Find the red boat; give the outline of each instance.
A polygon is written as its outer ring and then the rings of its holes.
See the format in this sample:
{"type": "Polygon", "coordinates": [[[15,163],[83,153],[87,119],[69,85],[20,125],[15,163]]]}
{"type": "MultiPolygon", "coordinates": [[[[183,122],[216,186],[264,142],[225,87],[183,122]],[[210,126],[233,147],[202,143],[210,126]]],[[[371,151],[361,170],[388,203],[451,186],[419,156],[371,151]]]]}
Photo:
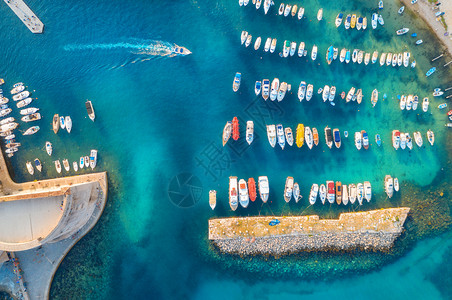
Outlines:
{"type": "Polygon", "coordinates": [[[232,136],[234,140],[238,140],[239,136],[239,123],[237,117],[234,117],[232,121],[233,129],[233,136],[232,136]]]}
{"type": "Polygon", "coordinates": [[[257,196],[256,189],[256,184],[254,178],[249,178],[248,181],[248,187],[250,200],[254,202],[257,196]]]}

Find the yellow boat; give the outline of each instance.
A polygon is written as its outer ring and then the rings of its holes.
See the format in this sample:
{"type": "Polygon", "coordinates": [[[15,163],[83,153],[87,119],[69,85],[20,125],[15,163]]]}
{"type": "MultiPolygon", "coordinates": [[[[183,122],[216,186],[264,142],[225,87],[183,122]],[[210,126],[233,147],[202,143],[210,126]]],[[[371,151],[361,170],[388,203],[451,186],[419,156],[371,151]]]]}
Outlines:
{"type": "Polygon", "coordinates": [[[291,12],[292,17],[294,17],[296,14],[298,9],[297,5],[294,5],[291,12]]]}
{"type": "Polygon", "coordinates": [[[351,26],[351,28],[355,28],[356,23],[357,19],[357,18],[356,14],[353,14],[351,20],[350,28],[351,26]]]}
{"type": "Polygon", "coordinates": [[[303,146],[304,140],[304,125],[302,124],[298,124],[296,132],[296,143],[299,148],[301,148],[303,146]]]}

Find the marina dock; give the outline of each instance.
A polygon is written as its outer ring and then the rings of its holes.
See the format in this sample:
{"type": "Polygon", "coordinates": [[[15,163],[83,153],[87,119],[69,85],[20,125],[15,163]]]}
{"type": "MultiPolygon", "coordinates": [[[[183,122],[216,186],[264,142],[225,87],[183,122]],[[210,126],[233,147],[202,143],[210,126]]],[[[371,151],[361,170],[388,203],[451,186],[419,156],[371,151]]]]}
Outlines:
{"type": "Polygon", "coordinates": [[[28,28],[32,33],[43,33],[44,25],[29,7],[21,0],[3,0],[13,11],[19,18],[28,28]]]}
{"type": "Polygon", "coordinates": [[[402,232],[404,223],[409,212],[410,208],[391,208],[372,211],[340,214],[339,219],[320,219],[318,215],[305,216],[261,217],[226,218],[209,220],[209,238],[222,252],[243,255],[279,255],[301,251],[336,250],[344,250],[358,248],[378,250],[383,250],[391,248],[394,241],[402,232]],[[280,224],[272,226],[269,225],[272,220],[278,220],[280,224]]]}

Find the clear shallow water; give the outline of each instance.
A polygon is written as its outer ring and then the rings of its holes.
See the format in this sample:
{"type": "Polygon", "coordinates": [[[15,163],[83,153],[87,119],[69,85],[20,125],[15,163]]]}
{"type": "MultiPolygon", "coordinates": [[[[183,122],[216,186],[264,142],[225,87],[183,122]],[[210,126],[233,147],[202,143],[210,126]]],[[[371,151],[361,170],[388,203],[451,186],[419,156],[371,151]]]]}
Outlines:
{"type": "MultiPolygon", "coordinates": [[[[209,295],[259,295],[250,290],[278,292],[290,290],[283,296],[304,295],[310,290],[325,289],[324,283],[287,282],[270,273],[263,286],[255,274],[233,267],[222,269],[209,254],[206,238],[208,217],[238,215],[315,213],[330,217],[358,207],[308,206],[306,202],[285,204],[282,197],[285,177],[291,175],[298,181],[306,199],[311,183],[334,179],[345,183],[369,180],[374,188],[374,199],[361,209],[395,206],[400,203],[397,197],[392,203],[384,199],[382,184],[384,174],[396,175],[402,183],[411,182],[428,188],[446,162],[444,115],[435,107],[443,101],[430,97],[433,87],[449,87],[448,69],[440,68],[428,81],[424,74],[431,67],[430,59],[441,53],[431,35],[419,19],[410,20],[410,12],[399,18],[396,12],[398,3],[385,2],[385,28],[363,32],[337,30],[333,23],[338,11],[365,13],[370,21],[370,9],[377,5],[363,1],[307,2],[304,21],[276,16],[275,6],[267,16],[251,7],[240,8],[236,2],[181,2],[163,3],[158,1],[57,3],[30,1],[30,6],[46,25],[45,34],[32,36],[5,5],[0,5],[0,12],[6,16],[0,23],[3,55],[0,66],[0,73],[6,81],[4,92],[16,81],[24,81],[33,94],[44,118],[40,123],[41,131],[35,136],[19,139],[23,146],[20,153],[10,160],[16,181],[33,180],[26,172],[25,162],[39,156],[44,166],[43,173],[35,178],[51,178],[57,176],[52,160],[56,158],[76,160],[93,148],[99,149],[99,170],[108,170],[110,189],[106,211],[96,228],[76,245],[63,262],[55,278],[51,295],[56,298],[142,298],[144,294],[160,298],[205,298],[209,295]],[[295,93],[301,79],[316,87],[335,84],[339,93],[353,86],[362,88],[365,96],[362,105],[339,103],[334,107],[324,104],[317,95],[308,103],[299,103],[295,95],[287,95],[283,102],[268,107],[254,96],[254,80],[276,77],[291,83],[295,93]],[[381,52],[410,50],[419,65],[415,70],[411,69],[334,63],[328,67],[324,59],[326,48],[330,45],[381,52]],[[252,204],[249,209],[232,214],[227,203],[227,177],[233,175],[245,178],[269,175],[271,191],[271,205],[252,204]],[[283,151],[269,147],[264,124],[272,122],[294,127],[299,122],[318,128],[322,144],[313,150],[288,148],[283,151]],[[305,41],[309,51],[314,43],[319,47],[318,59],[283,58],[240,46],[240,34],[243,29],[264,39],[268,36],[277,37],[279,52],[283,40],[305,41]],[[172,179],[183,171],[197,176],[204,190],[200,201],[188,208],[179,208],[171,202],[167,192],[172,179]],[[231,143],[223,150],[220,143],[223,125],[234,116],[239,116],[243,130],[246,119],[255,120],[257,138],[250,148],[231,143]],[[433,129],[437,135],[435,147],[426,146],[408,151],[394,151],[390,142],[390,132],[395,128],[406,131],[433,129]],[[401,92],[429,96],[431,103],[429,113],[401,112],[395,99],[401,92]],[[191,56],[170,58],[143,51],[144,45],[154,45],[155,41],[185,46],[193,52],[191,56]],[[323,128],[327,125],[350,131],[341,149],[327,149],[323,142],[323,128]],[[56,137],[51,131],[51,119],[54,113],[72,116],[73,133],[59,133],[56,137]],[[370,134],[372,144],[369,151],[357,151],[352,140],[353,132],[363,128],[370,134]],[[425,43],[420,47],[414,47],[415,37],[395,37],[394,31],[404,26],[411,27],[425,43]],[[218,189],[218,204],[214,213],[207,205],[208,189],[218,189]],[[87,118],[84,104],[85,98],[93,101],[97,116],[94,124],[87,118]],[[237,70],[243,74],[242,86],[236,95],[231,90],[232,79],[237,70]],[[377,106],[372,110],[369,94],[375,87],[381,92],[377,106]],[[46,140],[53,142],[54,154],[50,159],[43,149],[46,140]],[[317,10],[323,4],[325,21],[319,24],[315,18],[317,10]],[[376,147],[373,137],[378,131],[385,142],[381,148],[376,147]],[[211,164],[206,172],[201,164],[211,164]],[[381,102],[383,92],[389,97],[381,102]]],[[[395,281],[373,274],[360,276],[353,285],[364,292],[377,282],[395,288],[395,281]]],[[[400,289],[414,285],[426,288],[425,293],[435,298],[439,293],[424,276],[415,276],[402,283],[400,289]]],[[[353,284],[345,276],[338,278],[337,286],[353,284]]],[[[418,245],[413,252],[430,250],[427,242],[418,245]]],[[[351,290],[335,289],[330,292],[345,297],[351,290]]],[[[404,262],[396,261],[393,265],[396,270],[404,267],[404,262]]],[[[411,256],[406,256],[407,263],[417,260],[411,256]]],[[[432,65],[442,66],[444,59],[432,65]]],[[[13,115],[18,118],[18,110],[14,109],[13,115]]],[[[409,196],[402,190],[400,197],[409,196]]]]}

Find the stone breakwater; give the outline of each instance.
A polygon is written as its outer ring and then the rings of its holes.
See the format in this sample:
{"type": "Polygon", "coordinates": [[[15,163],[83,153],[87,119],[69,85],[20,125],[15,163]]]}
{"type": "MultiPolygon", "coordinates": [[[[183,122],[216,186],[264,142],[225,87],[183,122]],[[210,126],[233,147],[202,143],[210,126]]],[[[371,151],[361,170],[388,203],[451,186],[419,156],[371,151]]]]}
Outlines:
{"type": "Polygon", "coordinates": [[[340,214],[339,219],[321,219],[317,216],[265,217],[227,218],[209,220],[209,238],[221,252],[242,255],[271,255],[276,256],[303,251],[336,250],[349,250],[358,248],[368,250],[376,250],[383,251],[391,248],[395,240],[402,232],[404,223],[410,208],[392,208],[365,212],[340,214]],[[270,227],[269,222],[276,219],[281,222],[277,225],[270,227]]]}

